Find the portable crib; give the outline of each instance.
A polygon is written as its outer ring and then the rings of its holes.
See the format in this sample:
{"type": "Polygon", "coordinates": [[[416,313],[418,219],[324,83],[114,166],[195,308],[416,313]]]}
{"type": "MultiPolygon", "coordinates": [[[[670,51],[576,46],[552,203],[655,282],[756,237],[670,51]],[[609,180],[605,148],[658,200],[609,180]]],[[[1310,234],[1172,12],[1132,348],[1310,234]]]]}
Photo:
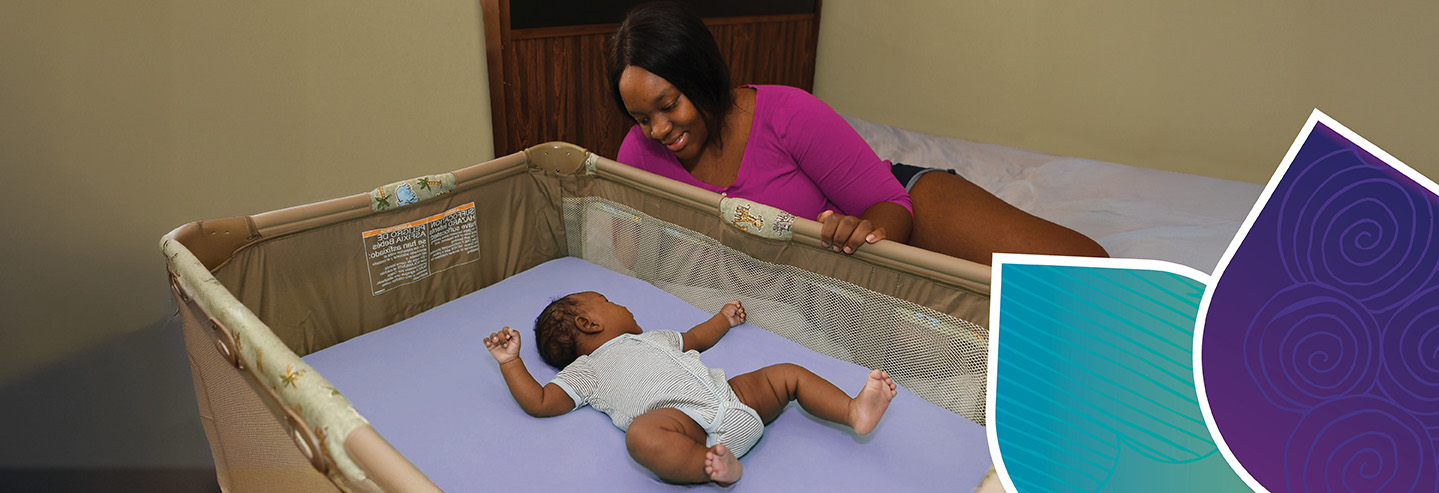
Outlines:
{"type": "Polygon", "coordinates": [[[455,171],[393,183],[366,193],[254,215],[187,223],[161,239],[181,319],[202,421],[211,446],[220,485],[227,491],[420,491],[438,488],[378,434],[342,394],[299,357],[391,325],[553,259],[574,256],[648,282],[694,305],[718,306],[735,294],[791,307],[793,315],[760,327],[834,357],[888,370],[897,382],[929,401],[982,425],[988,310],[988,267],[886,241],[866,246],[853,256],[837,254],[819,245],[819,224],[757,204],[731,199],[631,168],[565,143],[550,143],[455,171]],[[843,321],[833,313],[840,306],[863,320],[843,321]]]}

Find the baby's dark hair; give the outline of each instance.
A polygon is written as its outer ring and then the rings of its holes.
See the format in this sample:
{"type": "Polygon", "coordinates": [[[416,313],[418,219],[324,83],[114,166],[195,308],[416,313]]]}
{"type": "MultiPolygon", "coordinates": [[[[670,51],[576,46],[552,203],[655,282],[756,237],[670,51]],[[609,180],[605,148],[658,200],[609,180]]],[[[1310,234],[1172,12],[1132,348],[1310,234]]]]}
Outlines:
{"type": "Polygon", "coordinates": [[[580,331],[574,320],[579,314],[580,304],[574,293],[554,300],[542,310],[535,320],[535,338],[539,354],[546,363],[555,368],[562,369],[578,358],[576,339],[580,331]]]}

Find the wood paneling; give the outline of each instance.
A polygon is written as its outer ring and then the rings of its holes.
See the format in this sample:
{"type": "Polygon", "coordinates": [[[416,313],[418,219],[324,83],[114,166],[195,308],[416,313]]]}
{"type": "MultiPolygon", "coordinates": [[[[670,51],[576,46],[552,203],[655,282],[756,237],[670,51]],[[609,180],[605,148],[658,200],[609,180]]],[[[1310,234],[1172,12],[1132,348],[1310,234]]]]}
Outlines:
{"type": "MultiPolygon", "coordinates": [[[[604,43],[617,24],[517,30],[508,29],[506,0],[485,0],[486,43],[500,43],[488,49],[496,154],[508,154],[546,141],[559,140],[572,142],[606,157],[614,157],[624,135],[633,123],[612,104],[604,72],[604,43]]],[[[729,60],[734,84],[784,84],[812,90],[818,27],[818,13],[706,19],[724,56],[729,60]]]]}

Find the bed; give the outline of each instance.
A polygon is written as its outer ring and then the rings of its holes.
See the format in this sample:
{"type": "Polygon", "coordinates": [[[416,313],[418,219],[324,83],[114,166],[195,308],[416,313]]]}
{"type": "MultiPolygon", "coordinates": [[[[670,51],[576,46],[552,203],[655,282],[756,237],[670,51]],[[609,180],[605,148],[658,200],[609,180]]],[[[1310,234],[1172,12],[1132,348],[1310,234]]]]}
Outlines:
{"type": "Polygon", "coordinates": [[[1088,235],[1102,245],[1112,257],[1165,260],[1211,273],[1262,191],[1262,185],[1049,154],[1036,151],[936,136],[848,116],[844,117],[881,157],[896,162],[951,169],[1012,205],[1038,216],[1088,235]]]}

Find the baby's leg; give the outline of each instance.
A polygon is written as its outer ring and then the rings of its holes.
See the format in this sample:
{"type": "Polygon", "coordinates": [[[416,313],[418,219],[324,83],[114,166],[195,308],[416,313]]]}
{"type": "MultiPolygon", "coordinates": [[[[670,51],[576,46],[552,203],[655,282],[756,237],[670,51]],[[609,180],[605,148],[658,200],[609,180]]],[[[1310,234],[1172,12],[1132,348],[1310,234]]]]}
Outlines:
{"type": "Polygon", "coordinates": [[[740,401],[756,410],[766,425],[776,419],[790,401],[797,400],[803,409],[820,418],[848,425],[861,435],[870,433],[878,423],[893,397],[897,394],[896,386],[885,372],[876,369],[871,372],[858,396],[853,398],[828,381],[797,365],[787,363],[770,366],[732,378],[729,382],[740,401]]]}
{"type": "Polygon", "coordinates": [[[674,408],[662,408],[643,414],[632,421],[626,433],[626,445],[631,457],[665,481],[675,483],[699,483],[713,481],[722,485],[738,481],[743,469],[733,455],[722,445],[705,447],[707,435],[702,427],[686,414],[674,408]]]}

